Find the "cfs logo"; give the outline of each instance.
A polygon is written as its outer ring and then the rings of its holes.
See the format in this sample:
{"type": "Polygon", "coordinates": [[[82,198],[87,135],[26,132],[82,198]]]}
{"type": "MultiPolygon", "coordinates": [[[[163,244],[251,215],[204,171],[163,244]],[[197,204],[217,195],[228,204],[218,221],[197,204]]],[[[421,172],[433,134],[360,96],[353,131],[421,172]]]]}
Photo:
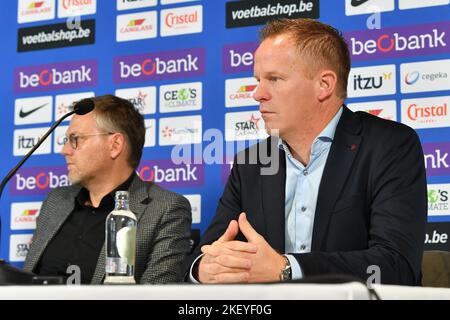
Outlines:
{"type": "Polygon", "coordinates": [[[70,185],[66,167],[34,167],[21,170],[20,172],[14,175],[10,188],[10,195],[23,195],[46,194],[52,189],[59,187],[68,186],[70,185]]]}

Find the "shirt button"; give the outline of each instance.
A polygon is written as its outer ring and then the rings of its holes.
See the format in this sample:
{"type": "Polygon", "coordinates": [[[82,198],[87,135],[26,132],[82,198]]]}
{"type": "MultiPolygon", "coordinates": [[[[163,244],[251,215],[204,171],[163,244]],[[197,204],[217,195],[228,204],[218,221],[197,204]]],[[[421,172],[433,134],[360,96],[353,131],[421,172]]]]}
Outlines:
{"type": "Polygon", "coordinates": [[[305,176],[308,175],[308,171],[309,170],[305,169],[304,168],[303,173],[305,176]]]}
{"type": "Polygon", "coordinates": [[[305,250],[306,248],[306,246],[305,245],[301,245],[300,248],[301,250],[305,250]]]}
{"type": "Polygon", "coordinates": [[[79,235],[78,238],[78,240],[82,240],[83,239],[82,235],[79,235]]]}
{"type": "Polygon", "coordinates": [[[301,211],[304,212],[308,209],[304,206],[302,208],[301,206],[301,211]]]}

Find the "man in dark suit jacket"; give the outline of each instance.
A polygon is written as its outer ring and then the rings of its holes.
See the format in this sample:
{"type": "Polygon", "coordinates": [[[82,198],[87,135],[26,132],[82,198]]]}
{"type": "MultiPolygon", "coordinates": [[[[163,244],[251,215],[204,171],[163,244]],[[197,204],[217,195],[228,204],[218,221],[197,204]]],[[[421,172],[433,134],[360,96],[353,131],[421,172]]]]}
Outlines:
{"type": "Polygon", "coordinates": [[[262,31],[262,41],[255,54],[255,76],[260,83],[253,97],[258,101],[268,131],[273,137],[242,152],[236,159],[215,216],[197,248],[185,265],[192,280],[207,283],[247,282],[268,282],[334,274],[354,276],[364,280],[372,276],[383,283],[418,285],[422,279],[420,270],[427,212],[426,180],[422,148],[416,133],[409,127],[360,112],[354,113],[344,106],[350,62],[347,46],[337,30],[316,21],[307,19],[291,20],[283,19],[269,23],[262,31]],[[275,174],[267,174],[262,171],[275,163],[279,164],[275,174]],[[261,156],[265,150],[271,150],[269,163],[261,156]]]}
{"type": "Polygon", "coordinates": [[[84,115],[75,115],[66,133],[67,137],[62,152],[68,165],[69,178],[73,185],[56,189],[51,192],[41,208],[31,246],[25,261],[25,270],[34,272],[40,275],[70,277],[75,270],[74,265],[80,269],[80,281],[84,284],[102,284],[105,277],[105,224],[107,215],[114,209],[114,191],[125,190],[129,192],[129,207],[137,219],[136,250],[134,276],[137,283],[157,283],[180,282],[183,277],[181,264],[190,251],[190,242],[191,211],[189,202],[184,197],[158,187],[152,183],[142,181],[135,172],[141,158],[145,137],[144,119],[130,102],[110,95],[93,98],[95,105],[94,111],[84,115]]]}

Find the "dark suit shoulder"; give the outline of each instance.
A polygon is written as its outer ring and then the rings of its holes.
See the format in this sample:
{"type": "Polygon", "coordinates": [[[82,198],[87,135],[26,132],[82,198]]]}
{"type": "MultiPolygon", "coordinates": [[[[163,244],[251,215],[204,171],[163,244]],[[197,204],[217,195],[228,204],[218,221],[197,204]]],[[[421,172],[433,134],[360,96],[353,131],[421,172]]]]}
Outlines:
{"type": "Polygon", "coordinates": [[[79,185],[71,185],[69,186],[59,187],[54,189],[49,192],[47,196],[47,200],[54,201],[59,201],[63,200],[72,199],[77,195],[81,188],[79,185]]]}
{"type": "Polygon", "coordinates": [[[157,201],[163,203],[178,203],[184,205],[189,205],[189,203],[187,199],[183,196],[179,194],[169,190],[163,188],[153,183],[147,182],[143,182],[147,185],[148,195],[154,200],[152,201],[157,201]]]}

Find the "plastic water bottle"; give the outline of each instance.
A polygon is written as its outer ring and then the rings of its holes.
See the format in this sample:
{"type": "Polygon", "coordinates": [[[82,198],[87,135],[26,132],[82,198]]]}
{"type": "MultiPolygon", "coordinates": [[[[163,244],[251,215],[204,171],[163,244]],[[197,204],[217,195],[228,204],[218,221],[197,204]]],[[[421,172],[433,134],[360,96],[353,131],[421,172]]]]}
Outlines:
{"type": "Polygon", "coordinates": [[[117,191],[115,195],[115,209],[107,216],[106,223],[106,255],[105,268],[106,276],[104,284],[135,284],[134,274],[135,264],[136,238],[137,222],[136,217],[129,209],[129,193],[126,191],[117,191]]]}

